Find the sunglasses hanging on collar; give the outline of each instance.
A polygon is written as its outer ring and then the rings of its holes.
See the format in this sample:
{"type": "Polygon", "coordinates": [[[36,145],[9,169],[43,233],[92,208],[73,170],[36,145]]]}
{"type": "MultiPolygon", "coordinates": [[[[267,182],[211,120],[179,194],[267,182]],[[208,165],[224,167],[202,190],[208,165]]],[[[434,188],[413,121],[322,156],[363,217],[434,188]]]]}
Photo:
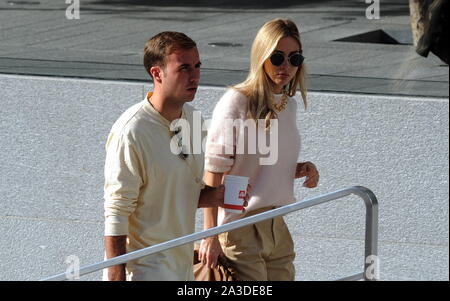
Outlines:
{"type": "Polygon", "coordinates": [[[175,137],[176,135],[178,139],[178,146],[181,150],[180,154],[178,155],[182,160],[186,160],[189,155],[189,154],[184,152],[183,146],[182,135],[178,135],[180,132],[181,134],[181,127],[177,127],[173,132],[175,137]]]}

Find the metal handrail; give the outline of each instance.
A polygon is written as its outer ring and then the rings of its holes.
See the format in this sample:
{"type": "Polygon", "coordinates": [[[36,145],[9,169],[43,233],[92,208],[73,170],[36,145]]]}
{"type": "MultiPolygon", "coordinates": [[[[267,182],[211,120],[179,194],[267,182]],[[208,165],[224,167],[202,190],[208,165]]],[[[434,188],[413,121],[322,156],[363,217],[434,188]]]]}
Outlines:
{"type": "MultiPolygon", "coordinates": [[[[119,256],[94,264],[86,266],[80,268],[79,275],[84,275],[113,266],[123,264],[129,261],[138,259],[146,256],[200,240],[208,237],[216,235],[272,218],[285,215],[289,213],[307,208],[347,196],[353,194],[359,196],[364,200],[366,208],[365,247],[364,269],[363,273],[358,274],[346,277],[339,280],[378,280],[378,276],[372,274],[373,270],[368,270],[373,267],[373,262],[368,262],[367,258],[372,258],[377,256],[378,240],[378,202],[373,192],[365,187],[359,186],[353,186],[348,188],[329,193],[281,207],[255,215],[219,226],[178,238],[156,245],[145,248],[119,256]]],[[[62,273],[41,280],[44,281],[59,281],[68,279],[66,273],[62,273]]]]}

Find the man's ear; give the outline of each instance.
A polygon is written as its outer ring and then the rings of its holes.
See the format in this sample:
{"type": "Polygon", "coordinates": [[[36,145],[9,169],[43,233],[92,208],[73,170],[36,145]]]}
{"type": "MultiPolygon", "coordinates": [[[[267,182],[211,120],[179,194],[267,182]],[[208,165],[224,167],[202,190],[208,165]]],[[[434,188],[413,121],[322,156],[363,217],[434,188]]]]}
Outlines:
{"type": "Polygon", "coordinates": [[[152,76],[154,81],[157,82],[161,83],[162,81],[163,74],[162,73],[163,71],[161,67],[159,66],[154,66],[150,68],[150,73],[152,76]]]}

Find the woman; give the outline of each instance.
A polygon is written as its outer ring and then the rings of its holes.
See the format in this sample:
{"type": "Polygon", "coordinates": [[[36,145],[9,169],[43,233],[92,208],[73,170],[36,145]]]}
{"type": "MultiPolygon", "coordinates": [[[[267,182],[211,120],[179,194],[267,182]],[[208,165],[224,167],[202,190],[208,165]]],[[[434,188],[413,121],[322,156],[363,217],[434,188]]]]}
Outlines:
{"type": "MultiPolygon", "coordinates": [[[[246,80],[228,90],[219,101],[214,110],[206,144],[205,183],[211,186],[219,186],[226,174],[249,177],[250,191],[248,205],[244,214],[226,213],[223,208],[216,209],[208,208],[204,209],[204,228],[206,229],[294,202],[294,179],[307,176],[303,186],[312,188],[317,186],[319,175],[315,166],[310,162],[297,163],[300,146],[300,136],[296,124],[297,103],[293,97],[299,87],[306,109],[306,73],[302,53],[302,46],[297,27],[291,20],[276,19],[266,23],[259,31],[252,46],[251,57],[251,69],[246,80]],[[276,162],[270,165],[262,165],[260,159],[264,157],[261,153],[237,153],[235,149],[243,149],[239,143],[249,143],[249,138],[241,140],[242,129],[235,129],[232,140],[226,138],[228,131],[224,128],[225,120],[254,120],[260,138],[261,133],[268,135],[278,132],[278,156],[276,162]],[[224,151],[225,148],[233,150],[231,154],[224,151]]],[[[216,266],[218,256],[226,256],[237,271],[240,280],[256,280],[260,281],[295,280],[295,272],[293,262],[295,255],[292,238],[282,216],[202,240],[198,258],[210,267],[216,266]]]]}

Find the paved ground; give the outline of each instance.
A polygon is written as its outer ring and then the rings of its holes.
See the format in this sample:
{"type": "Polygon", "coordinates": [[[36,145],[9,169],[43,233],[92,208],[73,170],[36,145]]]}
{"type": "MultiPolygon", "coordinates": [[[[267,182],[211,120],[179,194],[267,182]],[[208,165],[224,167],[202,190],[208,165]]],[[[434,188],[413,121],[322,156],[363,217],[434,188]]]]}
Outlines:
{"type": "Polygon", "coordinates": [[[299,25],[310,75],[310,90],[317,91],[347,92],[436,97],[449,97],[449,68],[433,55],[426,59],[416,54],[412,45],[408,1],[401,0],[381,1],[380,20],[367,20],[366,15],[367,4],[362,0],[343,0],[327,1],[321,0],[285,1],[265,0],[239,1],[235,0],[209,1],[116,1],[82,0],[80,7],[80,19],[68,20],[66,14],[67,4],[63,1],[40,0],[28,1],[0,0],[0,73],[41,75],[130,80],[148,80],[142,65],[142,54],[144,42],[153,35],[164,30],[183,31],[197,41],[203,62],[202,85],[224,86],[236,83],[244,79],[247,73],[251,43],[258,29],[267,21],[276,17],[289,17],[299,25]],[[399,42],[395,45],[380,44],[380,34],[373,34],[368,43],[360,43],[335,41],[378,30],[382,30],[399,42]]]}
{"type": "MultiPolygon", "coordinates": [[[[0,280],[37,280],[66,270],[65,259],[71,254],[79,256],[82,266],[103,260],[103,180],[104,144],[111,125],[127,107],[143,98],[144,92],[150,89],[149,84],[112,81],[61,79],[2,75],[0,79],[0,89],[2,93],[2,117],[0,125],[0,165],[2,169],[0,180],[0,201],[2,205],[0,216],[0,228],[3,234],[0,238],[0,280]]],[[[349,94],[311,93],[308,112],[299,106],[297,123],[302,133],[302,148],[299,160],[309,160],[316,163],[321,173],[321,182],[318,188],[310,190],[302,187],[299,181],[295,188],[296,197],[300,200],[355,185],[367,186],[376,194],[380,203],[379,237],[380,275],[383,280],[448,280],[449,260],[448,233],[448,205],[449,181],[448,140],[449,134],[448,99],[374,96],[349,94]]],[[[364,256],[364,222],[365,212],[363,202],[354,196],[316,207],[286,216],[294,237],[297,253],[297,280],[332,280],[362,271],[364,256]]],[[[193,104],[203,112],[205,119],[209,118],[215,103],[225,90],[220,87],[201,87],[193,104]]],[[[202,211],[198,211],[197,230],[201,230],[202,211]]],[[[82,279],[101,279],[98,273],[82,279]]]]}

